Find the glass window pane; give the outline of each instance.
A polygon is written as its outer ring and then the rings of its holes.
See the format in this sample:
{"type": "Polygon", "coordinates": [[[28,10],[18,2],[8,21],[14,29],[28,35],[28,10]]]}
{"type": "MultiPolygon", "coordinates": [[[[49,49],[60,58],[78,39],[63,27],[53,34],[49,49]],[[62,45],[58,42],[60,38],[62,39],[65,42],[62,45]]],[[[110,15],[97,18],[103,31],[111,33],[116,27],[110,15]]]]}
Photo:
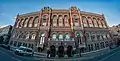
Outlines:
{"type": "Polygon", "coordinates": [[[63,39],[63,35],[61,34],[59,34],[59,39],[63,39]]]}

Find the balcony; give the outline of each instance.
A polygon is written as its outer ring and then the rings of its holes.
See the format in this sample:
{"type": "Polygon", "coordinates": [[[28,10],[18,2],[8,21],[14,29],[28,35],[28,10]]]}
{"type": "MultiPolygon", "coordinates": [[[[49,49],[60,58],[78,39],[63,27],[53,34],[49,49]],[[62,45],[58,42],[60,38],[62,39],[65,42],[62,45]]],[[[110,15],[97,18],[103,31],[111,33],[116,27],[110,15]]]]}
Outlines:
{"type": "Polygon", "coordinates": [[[74,47],[75,47],[75,43],[74,39],[65,39],[61,40],[55,39],[49,39],[48,44],[49,46],[54,45],[57,47],[60,47],[58,46],[63,45],[65,47],[69,46],[70,45],[74,47]]]}
{"type": "Polygon", "coordinates": [[[51,39],[53,38],[49,39],[49,41],[74,41],[74,39],[60,39],[62,40],[58,39],[51,39]]]}

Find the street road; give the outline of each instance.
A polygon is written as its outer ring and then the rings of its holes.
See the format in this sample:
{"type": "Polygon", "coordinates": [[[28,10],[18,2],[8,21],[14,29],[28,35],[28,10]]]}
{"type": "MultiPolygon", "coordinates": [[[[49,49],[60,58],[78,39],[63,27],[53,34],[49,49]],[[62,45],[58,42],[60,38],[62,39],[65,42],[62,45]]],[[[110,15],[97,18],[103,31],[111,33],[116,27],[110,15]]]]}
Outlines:
{"type": "Polygon", "coordinates": [[[22,61],[20,60],[15,58],[10,56],[10,55],[7,54],[1,51],[0,52],[0,61],[22,61]]]}
{"type": "MultiPolygon", "coordinates": [[[[72,59],[45,59],[44,58],[43,59],[39,57],[36,57],[34,56],[32,57],[32,56],[18,56],[18,55],[14,54],[14,52],[5,49],[0,47],[0,61],[79,61],[78,59],[77,60],[74,58],[75,60],[72,59]]],[[[95,60],[94,59],[92,61],[120,61],[120,58],[119,58],[120,57],[120,48],[118,49],[119,50],[114,52],[114,53],[111,54],[108,54],[108,55],[98,60],[95,60]]],[[[84,61],[84,60],[80,60],[80,61],[84,61]]],[[[88,61],[91,61],[91,60],[88,60],[88,61]]],[[[82,57],[81,57],[82,58],[82,57]]],[[[86,57],[87,58],[87,57],[86,57]]],[[[85,61],[86,61],[86,60],[85,61]]]]}
{"type": "Polygon", "coordinates": [[[105,57],[98,61],[120,61],[120,48],[119,51],[114,52],[116,53],[110,54],[110,55],[105,57]]]}
{"type": "Polygon", "coordinates": [[[5,49],[0,47],[0,61],[36,61],[40,58],[36,57],[32,56],[34,57],[30,56],[19,56],[15,54],[13,54],[15,53],[9,50],[7,50],[5,49]]]}

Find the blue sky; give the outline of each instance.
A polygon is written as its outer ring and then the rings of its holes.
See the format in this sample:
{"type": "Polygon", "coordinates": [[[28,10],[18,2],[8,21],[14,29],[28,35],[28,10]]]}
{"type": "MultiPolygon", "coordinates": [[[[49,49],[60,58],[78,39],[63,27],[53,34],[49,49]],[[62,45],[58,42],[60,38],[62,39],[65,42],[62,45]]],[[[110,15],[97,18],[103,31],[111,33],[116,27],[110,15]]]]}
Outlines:
{"type": "Polygon", "coordinates": [[[38,11],[42,9],[40,8],[42,8],[46,6],[50,6],[51,8],[60,9],[68,9],[72,6],[78,6],[76,7],[80,8],[81,11],[85,11],[90,12],[102,14],[102,13],[104,14],[109,26],[120,24],[120,1],[118,0],[0,0],[0,26],[9,25],[13,25],[15,21],[14,17],[15,19],[15,17],[18,13],[21,14],[32,12],[38,11]]]}

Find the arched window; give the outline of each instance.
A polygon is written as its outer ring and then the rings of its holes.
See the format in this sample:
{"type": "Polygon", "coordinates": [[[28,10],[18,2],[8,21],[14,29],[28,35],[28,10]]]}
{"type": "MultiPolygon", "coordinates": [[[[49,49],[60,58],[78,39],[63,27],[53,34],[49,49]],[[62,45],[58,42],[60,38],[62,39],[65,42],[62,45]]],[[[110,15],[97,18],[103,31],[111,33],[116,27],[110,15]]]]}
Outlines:
{"type": "Polygon", "coordinates": [[[103,39],[107,39],[106,34],[103,34],[103,39]]]}
{"type": "Polygon", "coordinates": [[[15,37],[15,33],[11,36],[14,38],[15,37]]]}
{"type": "Polygon", "coordinates": [[[23,37],[24,40],[26,37],[26,33],[25,31],[22,37],[23,37]]]}
{"type": "Polygon", "coordinates": [[[85,33],[87,41],[91,40],[90,35],[90,33],[86,32],[88,33],[85,33]]]}
{"type": "Polygon", "coordinates": [[[108,32],[107,37],[108,38],[110,38],[110,34],[108,32]]]}
{"type": "Polygon", "coordinates": [[[39,21],[38,15],[34,20],[34,25],[32,26],[37,27],[38,25],[38,19],[39,21]]]}
{"type": "Polygon", "coordinates": [[[57,16],[55,14],[53,17],[53,26],[57,26],[57,16]]]}
{"type": "Polygon", "coordinates": [[[82,37],[82,33],[80,32],[76,32],[76,37],[82,37]]]}
{"type": "Polygon", "coordinates": [[[73,15],[74,26],[79,26],[79,16],[77,15],[73,15]]]}
{"type": "Polygon", "coordinates": [[[31,39],[33,39],[34,40],[36,36],[35,32],[34,34],[33,32],[31,39]]]}
{"type": "Polygon", "coordinates": [[[18,18],[16,28],[18,28],[20,23],[20,20],[18,18]]]}
{"type": "Polygon", "coordinates": [[[16,37],[17,32],[14,30],[13,30],[12,34],[12,38],[16,37]]]}
{"type": "Polygon", "coordinates": [[[70,35],[69,34],[65,34],[65,39],[70,39],[70,35]]]}
{"type": "Polygon", "coordinates": [[[16,32],[15,36],[17,40],[19,38],[19,34],[16,30],[16,32]]]}
{"type": "Polygon", "coordinates": [[[59,34],[59,39],[63,39],[63,35],[61,34],[59,34]]]}
{"type": "Polygon", "coordinates": [[[101,22],[104,28],[106,28],[106,25],[104,20],[102,18],[101,22]]]}
{"type": "Polygon", "coordinates": [[[28,32],[26,35],[26,38],[24,39],[29,39],[30,35],[28,32]]]}
{"type": "Polygon", "coordinates": [[[96,34],[97,40],[100,40],[101,39],[100,35],[101,37],[100,33],[98,33],[96,34]]]}
{"type": "Polygon", "coordinates": [[[45,35],[45,33],[43,33],[42,32],[41,37],[44,37],[45,35]]]}
{"type": "Polygon", "coordinates": [[[84,27],[88,27],[86,16],[85,18],[83,15],[82,19],[84,27]]]}
{"type": "Polygon", "coordinates": [[[46,26],[47,24],[47,15],[44,15],[42,18],[42,26],[46,26]]]}
{"type": "Polygon", "coordinates": [[[58,18],[59,23],[59,27],[63,26],[63,19],[61,14],[58,18]]]}
{"type": "Polygon", "coordinates": [[[91,38],[94,42],[96,39],[96,33],[92,32],[91,34],[91,38]]]}
{"type": "Polygon", "coordinates": [[[98,17],[97,21],[98,19],[98,24],[101,29],[102,27],[101,21],[98,17]]]}
{"type": "Polygon", "coordinates": [[[102,34],[100,32],[100,40],[103,40],[102,34]]]}
{"type": "Polygon", "coordinates": [[[53,34],[52,35],[52,39],[56,39],[57,35],[55,33],[53,34]]]}
{"type": "Polygon", "coordinates": [[[88,17],[88,19],[89,27],[93,27],[93,25],[92,21],[90,17],[88,17]]]}
{"type": "Polygon", "coordinates": [[[19,26],[20,28],[23,27],[24,20],[22,19],[21,18],[19,26]]]}
{"type": "Polygon", "coordinates": [[[33,17],[30,17],[29,22],[29,27],[32,27],[33,21],[33,17]]]}
{"type": "Polygon", "coordinates": [[[28,23],[28,18],[25,18],[24,23],[24,27],[27,27],[28,23]]]}
{"type": "Polygon", "coordinates": [[[96,27],[98,27],[97,21],[94,17],[93,19],[94,25],[96,27]]]}
{"type": "Polygon", "coordinates": [[[20,32],[19,37],[20,38],[22,39],[23,38],[23,34],[24,33],[20,32]]]}
{"type": "Polygon", "coordinates": [[[64,22],[65,26],[69,26],[69,19],[67,15],[65,15],[64,18],[64,22]]]}
{"type": "Polygon", "coordinates": [[[41,33],[40,38],[40,44],[44,44],[45,37],[45,33],[41,33]]]}

